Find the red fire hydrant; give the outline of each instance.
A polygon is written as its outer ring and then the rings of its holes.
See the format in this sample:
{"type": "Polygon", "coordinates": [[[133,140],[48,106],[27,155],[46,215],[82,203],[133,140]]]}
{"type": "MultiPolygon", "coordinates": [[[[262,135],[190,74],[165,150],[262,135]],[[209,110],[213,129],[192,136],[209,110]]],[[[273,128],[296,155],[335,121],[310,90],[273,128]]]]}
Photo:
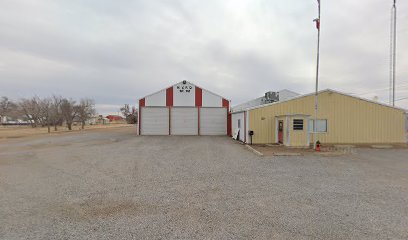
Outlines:
{"type": "Polygon", "coordinates": [[[320,141],[317,141],[316,144],[316,149],[315,150],[319,152],[320,152],[321,148],[320,150],[320,141]]]}

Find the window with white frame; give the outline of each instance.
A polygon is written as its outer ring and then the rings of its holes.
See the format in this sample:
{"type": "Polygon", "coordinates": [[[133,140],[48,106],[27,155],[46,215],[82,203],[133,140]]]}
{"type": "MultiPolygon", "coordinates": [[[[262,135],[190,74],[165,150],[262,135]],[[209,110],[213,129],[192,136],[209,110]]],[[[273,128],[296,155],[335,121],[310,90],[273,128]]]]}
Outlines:
{"type": "MultiPolygon", "coordinates": [[[[327,119],[317,119],[316,123],[316,132],[327,132],[327,119]]],[[[314,132],[314,119],[310,119],[308,129],[309,127],[309,132],[312,133],[314,132]]]]}
{"type": "Polygon", "coordinates": [[[304,123],[303,119],[293,119],[293,130],[303,130],[303,123],[304,123]]]}
{"type": "Polygon", "coordinates": [[[241,119],[238,119],[238,128],[241,128],[241,119]]]}

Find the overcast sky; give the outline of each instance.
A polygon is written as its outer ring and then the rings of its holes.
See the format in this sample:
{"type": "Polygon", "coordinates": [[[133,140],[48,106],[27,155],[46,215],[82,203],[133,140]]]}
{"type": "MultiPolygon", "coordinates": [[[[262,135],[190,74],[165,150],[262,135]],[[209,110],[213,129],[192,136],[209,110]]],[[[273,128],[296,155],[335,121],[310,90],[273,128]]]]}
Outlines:
{"type": "MultiPolygon", "coordinates": [[[[89,97],[96,99],[99,113],[115,112],[123,103],[137,104],[139,98],[185,79],[232,100],[232,106],[259,96],[266,91],[286,88],[301,93],[314,92],[317,31],[312,20],[317,17],[317,1],[313,0],[179,0],[109,0],[36,0],[0,0],[0,96],[5,95],[15,99],[34,95],[45,96],[57,94],[74,98],[89,97]]],[[[376,95],[381,101],[388,102],[390,18],[391,0],[357,0],[322,1],[321,69],[320,89],[330,88],[372,99],[376,95]]],[[[397,99],[408,96],[408,1],[398,1],[398,20],[397,99]]],[[[408,100],[397,101],[398,106],[408,108],[408,100]]]]}

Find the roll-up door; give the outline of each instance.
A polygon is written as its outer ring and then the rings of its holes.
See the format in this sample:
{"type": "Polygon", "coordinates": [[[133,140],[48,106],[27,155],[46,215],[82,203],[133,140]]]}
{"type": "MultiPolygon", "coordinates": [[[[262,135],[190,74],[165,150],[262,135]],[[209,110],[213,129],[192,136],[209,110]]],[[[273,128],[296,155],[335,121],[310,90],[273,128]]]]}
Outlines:
{"type": "Polygon", "coordinates": [[[141,134],[144,135],[168,135],[169,133],[169,111],[167,107],[145,107],[141,108],[141,134]]]}
{"type": "Polygon", "coordinates": [[[171,135],[198,135],[198,109],[194,107],[174,107],[172,108],[171,109],[171,128],[170,126],[171,131],[171,135]]]}
{"type": "Polygon", "coordinates": [[[227,135],[227,109],[225,108],[200,108],[200,135],[227,135]]]}

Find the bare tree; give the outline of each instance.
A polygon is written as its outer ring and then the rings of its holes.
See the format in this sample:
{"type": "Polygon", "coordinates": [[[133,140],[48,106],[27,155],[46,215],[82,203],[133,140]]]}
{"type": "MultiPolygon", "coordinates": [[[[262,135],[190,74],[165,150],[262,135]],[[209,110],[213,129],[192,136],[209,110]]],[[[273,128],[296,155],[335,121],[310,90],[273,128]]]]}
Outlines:
{"type": "Polygon", "coordinates": [[[84,129],[85,124],[87,120],[88,120],[96,114],[94,100],[86,98],[82,99],[81,99],[79,104],[75,106],[77,114],[78,119],[81,121],[81,128],[84,129]]]}
{"type": "Polygon", "coordinates": [[[41,113],[40,101],[41,101],[39,97],[35,96],[30,99],[22,99],[18,102],[18,106],[19,106],[22,112],[30,122],[32,126],[32,127],[36,127],[40,124],[42,124],[41,113]]]}
{"type": "Polygon", "coordinates": [[[129,104],[125,104],[120,110],[125,117],[127,123],[130,124],[137,124],[138,114],[135,107],[132,107],[132,109],[130,109],[130,105],[129,104]]]}
{"type": "Polygon", "coordinates": [[[17,110],[17,105],[6,97],[2,96],[0,100],[0,124],[2,121],[2,117],[6,116],[11,114],[17,110]]]}
{"type": "Polygon", "coordinates": [[[65,120],[66,123],[69,130],[72,130],[72,124],[74,119],[77,115],[77,109],[75,106],[75,101],[71,99],[69,99],[63,98],[61,104],[61,113],[63,120],[65,120]]]}
{"type": "Polygon", "coordinates": [[[53,95],[50,102],[50,119],[51,124],[54,126],[54,131],[57,131],[57,126],[60,124],[62,124],[63,119],[61,111],[61,105],[63,100],[64,99],[60,96],[53,95]]]}
{"type": "Polygon", "coordinates": [[[50,133],[51,118],[52,112],[52,108],[51,99],[49,98],[43,98],[45,99],[40,99],[38,103],[39,105],[40,113],[39,118],[43,126],[46,125],[48,130],[48,133],[50,133]]]}

